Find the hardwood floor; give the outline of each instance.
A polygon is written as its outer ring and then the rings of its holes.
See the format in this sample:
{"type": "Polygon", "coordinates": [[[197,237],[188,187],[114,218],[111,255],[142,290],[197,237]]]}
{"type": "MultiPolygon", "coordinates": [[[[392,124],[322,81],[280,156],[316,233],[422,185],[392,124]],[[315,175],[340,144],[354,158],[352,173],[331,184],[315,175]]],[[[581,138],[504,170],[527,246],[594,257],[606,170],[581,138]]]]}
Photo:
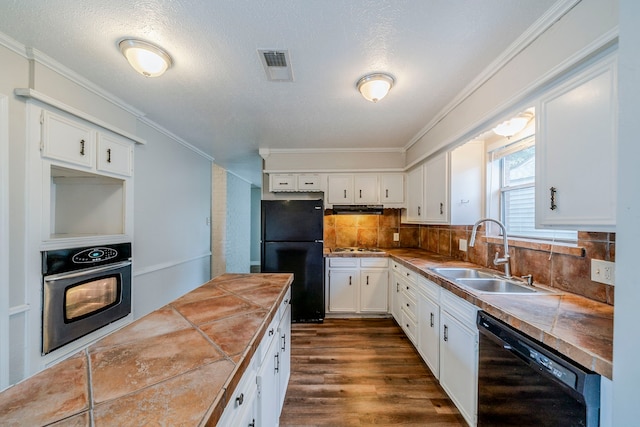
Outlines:
{"type": "Polygon", "coordinates": [[[405,426],[466,426],[465,421],[441,388],[408,339],[392,319],[325,319],[324,324],[292,324],[292,336],[291,377],[280,421],[280,427],[290,427],[331,426],[335,427],[400,425],[405,426]]]}

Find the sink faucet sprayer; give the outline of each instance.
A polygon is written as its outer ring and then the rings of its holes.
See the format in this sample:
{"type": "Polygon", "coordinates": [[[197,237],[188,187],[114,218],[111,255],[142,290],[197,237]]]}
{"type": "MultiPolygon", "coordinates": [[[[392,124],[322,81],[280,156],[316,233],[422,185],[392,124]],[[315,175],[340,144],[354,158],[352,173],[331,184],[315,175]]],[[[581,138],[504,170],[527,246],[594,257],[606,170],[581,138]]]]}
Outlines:
{"type": "Polygon", "coordinates": [[[510,259],[508,247],[507,232],[505,227],[500,221],[490,218],[484,218],[479,220],[474,224],[469,244],[470,247],[474,247],[476,238],[477,230],[480,224],[484,222],[492,222],[498,225],[501,229],[503,237],[504,256],[500,259],[497,251],[495,257],[493,261],[494,265],[498,265],[505,264],[505,275],[504,277],[509,279],[512,278],[510,270],[510,259]]]}

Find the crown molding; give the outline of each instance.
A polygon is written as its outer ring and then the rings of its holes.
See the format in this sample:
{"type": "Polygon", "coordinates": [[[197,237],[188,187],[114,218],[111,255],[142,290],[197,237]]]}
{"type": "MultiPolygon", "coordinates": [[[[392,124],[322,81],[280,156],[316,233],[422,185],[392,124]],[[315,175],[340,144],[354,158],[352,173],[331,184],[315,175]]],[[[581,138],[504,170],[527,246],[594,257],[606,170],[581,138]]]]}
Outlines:
{"type": "Polygon", "coordinates": [[[166,129],[157,123],[145,117],[139,117],[138,121],[146,125],[160,133],[168,137],[174,141],[204,158],[212,162],[214,161],[214,157],[211,156],[170,131],[166,129]]]}
{"type": "Polygon", "coordinates": [[[404,146],[404,151],[408,150],[443,119],[490,79],[533,42],[566,14],[576,6],[581,0],[562,0],[557,2],[549,9],[519,37],[500,55],[473,80],[449,103],[424,127],[404,146]]]}

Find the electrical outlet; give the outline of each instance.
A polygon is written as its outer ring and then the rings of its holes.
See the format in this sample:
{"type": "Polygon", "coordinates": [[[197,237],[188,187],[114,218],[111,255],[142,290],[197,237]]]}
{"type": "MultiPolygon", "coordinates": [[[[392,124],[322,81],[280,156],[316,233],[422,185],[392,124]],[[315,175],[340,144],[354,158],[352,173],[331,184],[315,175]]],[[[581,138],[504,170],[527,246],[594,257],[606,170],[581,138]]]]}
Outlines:
{"type": "Polygon", "coordinates": [[[591,280],[597,282],[611,285],[615,285],[615,263],[603,260],[591,259],[591,280]]]}
{"type": "Polygon", "coordinates": [[[393,241],[397,242],[398,241],[400,240],[399,233],[393,233],[393,241]]]}
{"type": "Polygon", "coordinates": [[[459,250],[462,251],[466,252],[467,250],[467,240],[465,239],[460,239],[459,242],[459,250]]]}

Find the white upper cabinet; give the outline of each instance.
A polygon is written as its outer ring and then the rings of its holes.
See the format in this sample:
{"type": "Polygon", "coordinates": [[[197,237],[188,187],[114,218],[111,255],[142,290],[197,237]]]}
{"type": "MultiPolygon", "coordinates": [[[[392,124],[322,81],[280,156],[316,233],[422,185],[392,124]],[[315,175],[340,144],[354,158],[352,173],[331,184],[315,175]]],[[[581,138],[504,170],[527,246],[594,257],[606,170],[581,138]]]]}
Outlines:
{"type": "Polygon", "coordinates": [[[470,141],[450,152],[450,225],[466,225],[473,224],[483,216],[482,204],[485,163],[484,146],[483,141],[470,141]]]}
{"type": "Polygon", "coordinates": [[[328,180],[327,203],[330,204],[349,204],[353,203],[353,175],[329,175],[328,180]]]}
{"type": "Polygon", "coordinates": [[[78,121],[54,114],[45,110],[42,113],[42,155],[47,158],[58,160],[80,167],[90,169],[95,165],[95,157],[94,153],[96,141],[96,131],[89,126],[78,121]]]}
{"type": "Polygon", "coordinates": [[[425,183],[425,188],[424,203],[425,209],[423,221],[430,223],[449,223],[449,153],[443,153],[425,163],[424,177],[425,183]]]}
{"type": "Polygon", "coordinates": [[[133,145],[127,140],[112,135],[108,135],[100,133],[97,138],[97,170],[127,176],[131,176],[133,171],[133,145]]]}
{"type": "Polygon", "coordinates": [[[386,173],[380,175],[380,201],[383,205],[396,204],[404,204],[404,173],[386,173]]]}
{"type": "Polygon", "coordinates": [[[599,61],[573,77],[541,98],[538,110],[536,150],[536,223],[537,227],[598,231],[614,231],[616,214],[617,98],[616,84],[617,67],[615,54],[599,61]]]}
{"type": "Polygon", "coordinates": [[[378,197],[379,192],[378,189],[378,174],[354,174],[354,204],[360,204],[377,203],[379,202],[378,197]]]}
{"type": "Polygon", "coordinates": [[[271,192],[318,192],[323,191],[322,178],[320,174],[269,174],[269,188],[271,192]]]}
{"type": "Polygon", "coordinates": [[[424,169],[422,164],[408,172],[407,177],[407,198],[406,221],[411,222],[416,222],[424,220],[424,169]]]}
{"type": "Polygon", "coordinates": [[[91,170],[130,177],[133,173],[133,141],[95,128],[83,121],[71,119],[43,109],[42,114],[42,157],[61,162],[73,168],[91,170]]]}
{"type": "Polygon", "coordinates": [[[378,196],[378,174],[337,174],[328,176],[328,185],[327,204],[331,205],[336,204],[364,204],[379,203],[378,196]]]}

